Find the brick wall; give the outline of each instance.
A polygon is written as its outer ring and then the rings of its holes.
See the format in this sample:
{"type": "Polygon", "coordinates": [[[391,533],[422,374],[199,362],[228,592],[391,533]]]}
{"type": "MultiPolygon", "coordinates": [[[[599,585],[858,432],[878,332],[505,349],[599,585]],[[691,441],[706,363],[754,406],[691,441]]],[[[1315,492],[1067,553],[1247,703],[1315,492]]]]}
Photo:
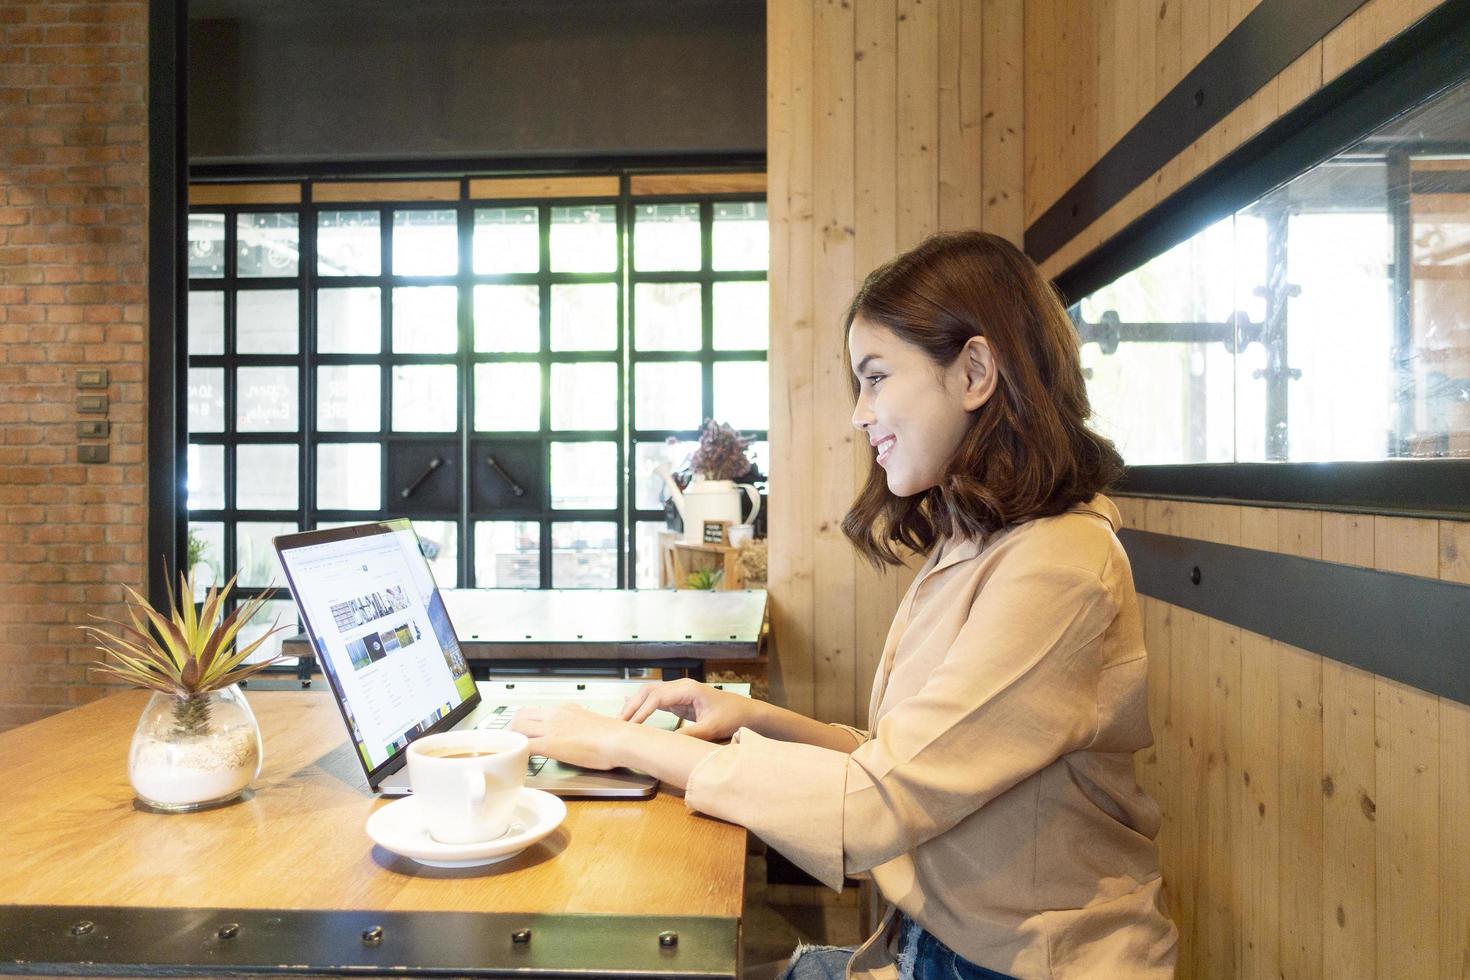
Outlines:
{"type": "Polygon", "coordinates": [[[95,698],[106,690],[89,683],[86,664],[96,657],[76,627],[89,613],[118,616],[125,583],[141,589],[145,577],[146,485],[147,4],[139,1],[0,0],[0,731],[95,698]],[[85,465],[77,463],[76,371],[83,367],[105,367],[110,373],[111,462],[85,465]]]}

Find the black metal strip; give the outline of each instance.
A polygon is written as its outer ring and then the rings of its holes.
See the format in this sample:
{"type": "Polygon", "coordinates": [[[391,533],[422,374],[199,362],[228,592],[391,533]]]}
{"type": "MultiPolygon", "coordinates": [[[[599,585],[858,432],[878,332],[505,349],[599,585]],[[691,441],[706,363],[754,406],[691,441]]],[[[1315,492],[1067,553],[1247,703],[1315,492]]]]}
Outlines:
{"type": "Polygon", "coordinates": [[[1363,0],[1263,0],[1223,40],[1025,231],[1025,250],[1037,263],[1045,260],[1179,154],[1293,62],[1362,5],[1363,0]]]}
{"type": "Polygon", "coordinates": [[[177,461],[183,459],[187,437],[187,350],[183,341],[187,308],[187,275],[185,242],[187,238],[187,194],[183,177],[187,170],[185,114],[187,0],[157,0],[149,5],[148,158],[148,315],[149,319],[148,448],[148,521],[146,563],[150,597],[156,602],[171,590],[170,574],[187,552],[186,496],[177,461]]]}
{"type": "Polygon", "coordinates": [[[1130,559],[1137,592],[1464,704],[1470,702],[1470,586],[1130,529],[1119,534],[1130,559]]]}
{"type": "Polygon", "coordinates": [[[1241,503],[1301,505],[1315,509],[1457,519],[1470,518],[1470,459],[1419,459],[1366,462],[1296,463],[1230,463],[1142,466],[1129,467],[1115,492],[1131,496],[1200,499],[1241,503]]]}
{"type": "MultiPolygon", "coordinates": [[[[1130,272],[1209,225],[1266,194],[1277,186],[1359,141],[1392,117],[1453,85],[1470,74],[1470,3],[1444,3],[1416,24],[1397,35],[1183,187],[1056,277],[1056,286],[1072,303],[1130,272]]],[[[1026,234],[1026,253],[1040,262],[1087,225],[1070,225],[1060,240],[1032,239],[1036,224],[1026,234]]],[[[1141,180],[1153,176],[1156,168],[1132,172],[1141,180]]],[[[1258,10],[1279,1],[1264,0],[1258,10]]]]}
{"type": "Polygon", "coordinates": [[[53,975],[338,974],[367,975],[509,977],[554,976],[735,978],[738,970],[739,934],[738,919],[694,916],[536,915],[493,913],[265,910],[261,909],[176,909],[0,905],[0,973],[53,975]]]}
{"type": "Polygon", "coordinates": [[[745,172],[766,171],[766,153],[735,153],[721,154],[670,154],[655,156],[588,156],[413,159],[350,160],[317,160],[288,162],[196,164],[189,169],[190,181],[231,182],[266,179],[283,180],[338,177],[403,179],[447,175],[476,177],[542,175],[576,175],[622,171],[644,173],[745,172]]]}

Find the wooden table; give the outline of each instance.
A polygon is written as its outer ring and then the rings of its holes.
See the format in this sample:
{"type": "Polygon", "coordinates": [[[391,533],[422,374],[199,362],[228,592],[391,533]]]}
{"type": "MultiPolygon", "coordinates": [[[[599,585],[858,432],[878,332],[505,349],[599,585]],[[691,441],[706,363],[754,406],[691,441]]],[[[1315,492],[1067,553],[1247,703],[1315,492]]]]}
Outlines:
{"type": "MultiPolygon", "coordinates": [[[[509,590],[444,589],[441,593],[467,659],[503,667],[586,666],[641,666],[676,671],[702,680],[709,661],[751,661],[759,658],[768,629],[766,591],[758,590],[716,592],[683,590],[509,590]]],[[[283,642],[282,652],[289,656],[310,657],[310,648],[303,635],[283,642]]]]}
{"type": "Polygon", "coordinates": [[[160,815],[137,809],[127,778],[128,745],[146,695],[128,691],[0,735],[0,766],[6,774],[0,821],[10,839],[0,880],[0,972],[123,974],[228,970],[305,973],[450,971],[457,975],[518,976],[573,970],[602,975],[736,976],[746,835],[739,827],[691,813],[678,796],[662,790],[652,801],[568,801],[568,818],[555,833],[508,862],[476,869],[432,869],[375,846],[362,830],[369,815],[386,802],[369,794],[329,695],[323,691],[250,692],[264,741],[264,768],[246,802],[188,815],[160,815]]]}

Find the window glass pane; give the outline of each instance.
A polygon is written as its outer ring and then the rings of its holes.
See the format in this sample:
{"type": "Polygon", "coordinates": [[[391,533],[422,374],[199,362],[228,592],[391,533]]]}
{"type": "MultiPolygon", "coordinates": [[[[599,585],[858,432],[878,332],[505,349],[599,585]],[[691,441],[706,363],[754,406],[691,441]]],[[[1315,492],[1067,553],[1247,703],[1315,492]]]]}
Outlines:
{"type": "Polygon", "coordinates": [[[552,507],[556,509],[600,510],[617,507],[617,444],[610,442],[552,442],[550,448],[551,477],[550,484],[552,507]]]}
{"type": "Polygon", "coordinates": [[[698,283],[638,283],[635,287],[634,298],[635,347],[640,350],[699,350],[702,342],[702,313],[701,290],[698,283]]]}
{"type": "Polygon", "coordinates": [[[541,367],[536,362],[475,364],[475,429],[483,431],[537,431],[540,427],[541,393],[541,367]]]}
{"type": "MultiPolygon", "coordinates": [[[[300,632],[295,605],[290,600],[274,599],[264,603],[254,617],[242,626],[237,636],[238,647],[243,648],[269,632],[269,637],[247,658],[246,663],[255,663],[271,659],[279,654],[283,641],[300,632]]],[[[295,665],[299,658],[291,657],[277,662],[281,666],[295,665]]]]}
{"type": "Polygon", "coordinates": [[[375,365],[326,365],[318,368],[317,381],[317,428],[321,431],[381,431],[381,369],[375,365]]]}
{"type": "Polygon", "coordinates": [[[272,543],[273,536],[296,532],[298,525],[293,522],[239,522],[236,526],[236,545],[239,569],[238,585],[245,588],[286,587],[286,579],[272,543]]]}
{"type": "Polygon", "coordinates": [[[216,355],[224,353],[224,292],[216,290],[191,290],[189,294],[188,311],[188,355],[216,355]]]}
{"type": "Polygon", "coordinates": [[[618,403],[617,379],[618,371],[617,365],[604,362],[586,363],[556,363],[551,366],[551,426],[553,430],[607,430],[616,428],[618,403]]]}
{"type": "Polygon", "coordinates": [[[224,428],[224,370],[219,368],[190,368],[188,372],[188,431],[193,432],[222,432],[224,428]]]}
{"type": "Polygon", "coordinates": [[[401,287],[393,289],[393,320],[392,335],[393,351],[400,353],[454,353],[458,351],[457,304],[457,289],[453,286],[431,286],[427,287],[401,287]]]}
{"type": "Polygon", "coordinates": [[[223,278],[225,270],[225,216],[221,214],[190,214],[188,221],[188,275],[192,278],[223,278]]]}
{"type": "Polygon", "coordinates": [[[660,564],[662,557],[659,548],[659,534],[666,529],[665,523],[661,521],[638,521],[636,525],[636,554],[635,587],[641,589],[655,589],[660,587],[660,564]]]}
{"type": "Polygon", "coordinates": [[[1084,299],[1079,309],[1082,364],[1092,374],[1087,383],[1096,431],[1112,440],[1131,464],[1227,461],[1233,456],[1235,365],[1225,343],[1187,340],[1177,324],[1203,324],[1222,331],[1235,306],[1233,219],[1226,217],[1124,278],[1084,299]]]}
{"type": "Polygon", "coordinates": [[[454,365],[397,365],[393,370],[392,428],[396,431],[453,431],[457,429],[457,370],[454,365]]]}
{"type": "Polygon", "coordinates": [[[697,203],[639,204],[635,209],[634,246],[634,267],[641,271],[680,270],[699,270],[702,265],[699,207],[697,203]]]}
{"type": "Polygon", "coordinates": [[[635,447],[635,509],[645,510],[662,509],[667,495],[666,484],[657,471],[659,464],[664,462],[674,474],[685,468],[699,443],[692,441],[682,441],[670,443],[665,441],[638,441],[635,447]]]}
{"type": "Polygon", "coordinates": [[[551,350],[615,350],[618,346],[618,286],[614,283],[555,285],[551,286],[551,350]]]}
{"type": "Polygon", "coordinates": [[[379,212],[367,210],[353,211],[328,211],[319,213],[317,238],[318,274],[324,276],[378,276],[381,272],[382,243],[379,212]]]}
{"type": "Polygon", "coordinates": [[[415,520],[412,524],[419,539],[420,549],[427,560],[436,583],[441,588],[458,588],[457,523],[450,521],[427,521],[415,520]]]}
{"type": "Polygon", "coordinates": [[[552,588],[616,588],[618,556],[617,525],[611,522],[553,522],[552,527],[552,588]]]}
{"type": "Polygon", "coordinates": [[[482,352],[536,352],[540,350],[540,310],[539,287],[532,285],[476,285],[474,289],[474,350],[482,352]]]}
{"type": "Polygon", "coordinates": [[[193,576],[195,600],[201,602],[206,598],[209,588],[223,586],[225,579],[223,575],[225,525],[221,522],[190,522],[188,528],[188,559],[193,576]]]}
{"type": "Polygon", "coordinates": [[[747,448],[746,453],[761,475],[763,479],[769,476],[770,445],[768,441],[754,441],[747,448]]]}
{"type": "Polygon", "coordinates": [[[293,367],[242,367],[237,370],[236,405],[237,409],[236,428],[242,432],[256,432],[271,431],[285,432],[296,431],[298,427],[298,398],[297,369],[293,367]]]}
{"type": "Polygon", "coordinates": [[[718,350],[766,350],[769,344],[769,305],[768,282],[720,282],[713,285],[713,347],[718,350]]]}
{"type": "Polygon", "coordinates": [[[618,241],[615,205],[578,205],[551,207],[550,258],[552,271],[565,272],[612,272],[618,268],[618,241]]]}
{"type": "Polygon", "coordinates": [[[317,445],[316,504],[320,510],[354,510],[377,511],[382,507],[382,445],[377,443],[322,443],[317,445]]]}
{"type": "Polygon", "coordinates": [[[718,362],[714,366],[714,418],[738,429],[767,430],[769,415],[768,370],[766,362],[745,361],[718,362]]]}
{"type": "Polygon", "coordinates": [[[635,428],[645,430],[682,430],[697,429],[701,422],[702,386],[700,364],[693,362],[644,362],[635,364],[635,428]]]}
{"type": "Polygon", "coordinates": [[[378,353],[381,348],[381,290],[377,287],[318,289],[317,342],[319,351],[325,353],[378,353]]]}
{"type": "Polygon", "coordinates": [[[237,316],[236,329],[236,351],[243,354],[293,354],[298,352],[298,294],[296,290],[241,290],[236,295],[237,316]]]}
{"type": "Polygon", "coordinates": [[[224,447],[220,445],[208,445],[190,444],[187,451],[187,506],[190,511],[224,509],[224,447]]]}
{"type": "Polygon", "coordinates": [[[477,522],[475,526],[475,588],[512,588],[531,589],[538,588],[540,583],[540,525],[535,522],[496,521],[492,522],[477,522]]]}
{"type": "Polygon", "coordinates": [[[237,275],[241,277],[281,277],[297,275],[299,266],[299,240],[298,215],[294,213],[252,213],[237,215],[237,275]]]}
{"type": "Polygon", "coordinates": [[[392,252],[393,272],[398,275],[452,275],[458,271],[458,235],[456,210],[395,210],[394,217],[392,252]]]}
{"type": "Polygon", "coordinates": [[[298,505],[298,446],[290,444],[243,444],[236,447],[236,493],[235,508],[242,510],[295,510],[298,505]]]}
{"type": "Polygon", "coordinates": [[[712,234],[712,266],[716,271],[735,270],[764,270],[768,267],[769,241],[766,204],[762,202],[735,203],[731,202],[718,202],[713,205],[714,219],[712,234]]]}
{"type": "Polygon", "coordinates": [[[532,206],[526,207],[487,208],[476,209],[474,215],[473,248],[474,273],[485,274],[538,272],[540,239],[538,209],[532,206]]]}

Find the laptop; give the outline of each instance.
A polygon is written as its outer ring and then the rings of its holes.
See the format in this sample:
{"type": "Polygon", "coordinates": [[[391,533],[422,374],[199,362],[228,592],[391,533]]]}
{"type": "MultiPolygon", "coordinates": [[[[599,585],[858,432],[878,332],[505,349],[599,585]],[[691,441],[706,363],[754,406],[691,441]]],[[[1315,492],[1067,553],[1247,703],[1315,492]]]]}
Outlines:
{"type": "MultiPolygon", "coordinates": [[[[639,687],[639,681],[476,683],[409,519],[400,519],[279,536],[273,541],[306,632],[335,699],[370,788],[387,796],[410,793],[405,750],[410,742],[426,735],[468,728],[506,728],[522,705],[573,702],[603,714],[618,715],[623,697],[639,687]]],[[[647,798],[657,790],[654,777],[627,769],[595,772],[534,755],[529,763],[526,785],[564,796],[647,798]]],[[[659,711],[648,722],[668,730],[678,726],[677,717],[659,711]]]]}

